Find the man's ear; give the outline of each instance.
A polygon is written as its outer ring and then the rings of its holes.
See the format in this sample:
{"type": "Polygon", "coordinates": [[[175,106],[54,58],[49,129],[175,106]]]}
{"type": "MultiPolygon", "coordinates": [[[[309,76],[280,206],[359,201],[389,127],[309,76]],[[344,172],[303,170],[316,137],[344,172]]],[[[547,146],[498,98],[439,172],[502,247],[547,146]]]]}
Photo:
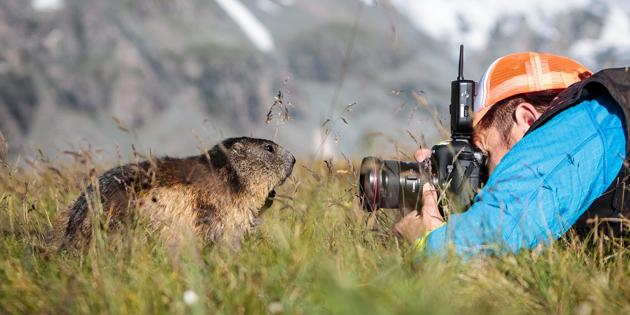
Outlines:
{"type": "Polygon", "coordinates": [[[516,127],[525,133],[529,128],[541,115],[532,104],[526,102],[518,104],[515,110],[513,118],[516,127]]]}

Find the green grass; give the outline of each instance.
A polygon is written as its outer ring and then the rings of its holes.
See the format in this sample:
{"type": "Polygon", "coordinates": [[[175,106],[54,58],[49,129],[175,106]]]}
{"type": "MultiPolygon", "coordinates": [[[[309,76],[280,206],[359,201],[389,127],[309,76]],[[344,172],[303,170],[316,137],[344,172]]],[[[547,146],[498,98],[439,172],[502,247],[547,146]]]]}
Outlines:
{"type": "Polygon", "coordinates": [[[0,171],[0,226],[3,232],[0,241],[0,314],[131,313],[218,314],[271,313],[300,314],[483,314],[490,313],[513,314],[527,313],[630,314],[630,271],[628,250],[603,240],[587,245],[572,239],[564,240],[537,254],[528,253],[462,262],[457,260],[416,262],[408,246],[399,242],[390,232],[396,212],[384,212],[374,218],[364,214],[354,203],[354,178],[341,165],[331,173],[317,168],[314,173],[296,165],[296,173],[280,190],[280,196],[272,208],[263,215],[264,221],[256,233],[248,238],[239,253],[213,248],[201,248],[193,243],[177,248],[167,248],[139,222],[122,233],[111,234],[101,233],[92,246],[83,253],[51,251],[44,236],[60,210],[65,208],[77,195],[88,171],[86,166],[79,164],[59,172],[40,166],[40,171],[29,175],[5,169],[0,171]],[[183,296],[189,290],[198,297],[196,303],[186,303],[183,296]]]}

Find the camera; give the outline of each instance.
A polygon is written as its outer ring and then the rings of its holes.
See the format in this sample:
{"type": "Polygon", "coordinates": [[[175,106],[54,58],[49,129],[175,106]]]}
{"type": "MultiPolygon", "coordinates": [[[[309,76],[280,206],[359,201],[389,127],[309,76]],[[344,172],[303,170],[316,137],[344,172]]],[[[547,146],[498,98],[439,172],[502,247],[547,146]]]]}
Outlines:
{"type": "Polygon", "coordinates": [[[425,183],[430,183],[435,186],[440,194],[445,194],[446,198],[439,199],[449,201],[448,207],[450,211],[459,212],[468,208],[472,202],[475,193],[482,185],[485,180],[485,157],[482,151],[472,144],[472,116],[476,81],[463,79],[463,45],[460,45],[459,64],[459,73],[457,79],[451,83],[451,100],[449,108],[451,119],[451,139],[433,146],[430,160],[421,163],[390,160],[382,160],[376,157],[366,157],[362,160],[359,179],[360,198],[363,208],[369,212],[382,208],[398,208],[404,211],[408,211],[420,209],[422,205],[422,188],[425,183]]]}

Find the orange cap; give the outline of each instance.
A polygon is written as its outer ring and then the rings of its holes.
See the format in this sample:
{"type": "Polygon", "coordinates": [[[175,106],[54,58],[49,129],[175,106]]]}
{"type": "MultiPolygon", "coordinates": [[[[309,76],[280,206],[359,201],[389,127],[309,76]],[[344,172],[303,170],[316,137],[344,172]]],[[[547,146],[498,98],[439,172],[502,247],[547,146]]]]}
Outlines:
{"type": "Polygon", "coordinates": [[[477,124],[491,106],[502,100],[518,94],[543,91],[553,89],[563,89],[590,76],[592,72],[581,64],[569,58],[548,53],[525,52],[507,55],[495,60],[482,77],[478,85],[474,106],[473,125],[477,124]]]}

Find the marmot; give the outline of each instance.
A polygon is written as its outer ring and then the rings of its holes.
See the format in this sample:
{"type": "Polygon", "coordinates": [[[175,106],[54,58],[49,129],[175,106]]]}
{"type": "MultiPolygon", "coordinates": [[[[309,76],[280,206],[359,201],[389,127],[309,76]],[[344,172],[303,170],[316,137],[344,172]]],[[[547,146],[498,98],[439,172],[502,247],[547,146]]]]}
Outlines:
{"type": "Polygon", "coordinates": [[[274,188],[282,184],[291,173],[296,160],[290,152],[272,141],[245,137],[226,139],[202,155],[183,158],[167,157],[121,166],[111,169],[98,178],[98,190],[88,187],[60,219],[61,229],[57,232],[62,234],[62,247],[82,247],[90,241],[92,232],[91,218],[88,214],[93,205],[88,204],[99,191],[103,212],[110,227],[121,226],[124,220],[139,214],[148,220],[149,224],[168,238],[179,239],[182,233],[190,232],[205,244],[224,243],[237,247],[241,240],[255,225],[257,217],[264,205],[268,205],[268,197],[274,197],[274,188]]]}

